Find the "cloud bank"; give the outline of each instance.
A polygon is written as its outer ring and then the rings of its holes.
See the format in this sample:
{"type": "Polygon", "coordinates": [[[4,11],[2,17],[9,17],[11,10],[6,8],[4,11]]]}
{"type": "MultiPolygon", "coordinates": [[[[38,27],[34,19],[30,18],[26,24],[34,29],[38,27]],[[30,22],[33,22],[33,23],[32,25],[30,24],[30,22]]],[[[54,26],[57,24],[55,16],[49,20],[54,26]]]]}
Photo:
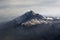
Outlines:
{"type": "Polygon", "coordinates": [[[32,10],[43,15],[48,15],[55,16],[59,16],[60,14],[60,10],[59,12],[60,8],[60,0],[0,0],[0,20],[1,20],[5,21],[2,19],[8,20],[12,19],[23,14],[25,12],[29,10],[32,10]]]}

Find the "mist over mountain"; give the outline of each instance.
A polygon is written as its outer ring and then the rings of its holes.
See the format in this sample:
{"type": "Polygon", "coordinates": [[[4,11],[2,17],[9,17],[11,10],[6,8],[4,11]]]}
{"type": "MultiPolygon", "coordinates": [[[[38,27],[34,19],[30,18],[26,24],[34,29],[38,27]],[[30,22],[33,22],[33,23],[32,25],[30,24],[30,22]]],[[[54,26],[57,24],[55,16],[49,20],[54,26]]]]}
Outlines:
{"type": "Polygon", "coordinates": [[[10,21],[6,22],[0,24],[0,40],[60,40],[60,19],[58,19],[51,17],[46,17],[42,15],[36,13],[31,10],[32,11],[29,11],[22,15],[10,21]]]}

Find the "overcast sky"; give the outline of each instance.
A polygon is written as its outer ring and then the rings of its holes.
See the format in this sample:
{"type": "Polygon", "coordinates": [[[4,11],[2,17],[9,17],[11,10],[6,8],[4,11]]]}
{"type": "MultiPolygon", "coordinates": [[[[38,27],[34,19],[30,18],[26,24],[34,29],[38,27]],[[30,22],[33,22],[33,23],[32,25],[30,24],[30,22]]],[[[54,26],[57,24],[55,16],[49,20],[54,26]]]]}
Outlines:
{"type": "Polygon", "coordinates": [[[56,16],[60,16],[60,0],[0,0],[0,17],[1,21],[3,19],[8,19],[13,18],[17,16],[19,16],[29,10],[33,10],[33,11],[38,13],[44,15],[56,16]]]}

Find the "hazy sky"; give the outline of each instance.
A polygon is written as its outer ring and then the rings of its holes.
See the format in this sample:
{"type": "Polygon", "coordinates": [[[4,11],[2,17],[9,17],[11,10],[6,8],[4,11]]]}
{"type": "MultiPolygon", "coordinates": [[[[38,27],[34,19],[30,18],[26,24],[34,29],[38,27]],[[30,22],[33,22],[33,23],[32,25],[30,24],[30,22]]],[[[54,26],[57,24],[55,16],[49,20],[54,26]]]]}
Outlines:
{"type": "MultiPolygon", "coordinates": [[[[0,0],[0,20],[5,19],[6,20],[10,19],[11,18],[15,18],[13,17],[19,16],[29,10],[32,10],[43,15],[58,16],[60,16],[60,0],[0,0]]],[[[4,21],[5,20],[3,20],[3,21],[4,21]]]]}

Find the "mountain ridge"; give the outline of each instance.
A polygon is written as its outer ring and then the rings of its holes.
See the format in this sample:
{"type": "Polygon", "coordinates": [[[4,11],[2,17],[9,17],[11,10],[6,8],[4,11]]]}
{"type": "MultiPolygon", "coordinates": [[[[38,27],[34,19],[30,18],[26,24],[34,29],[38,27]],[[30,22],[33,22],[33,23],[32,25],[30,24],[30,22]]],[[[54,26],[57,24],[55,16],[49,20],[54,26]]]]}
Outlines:
{"type": "Polygon", "coordinates": [[[41,15],[37,14],[32,11],[28,11],[30,12],[27,12],[23,15],[19,17],[18,17],[15,19],[14,20],[18,23],[22,23],[27,21],[31,19],[42,19],[44,17],[41,15]]]}

